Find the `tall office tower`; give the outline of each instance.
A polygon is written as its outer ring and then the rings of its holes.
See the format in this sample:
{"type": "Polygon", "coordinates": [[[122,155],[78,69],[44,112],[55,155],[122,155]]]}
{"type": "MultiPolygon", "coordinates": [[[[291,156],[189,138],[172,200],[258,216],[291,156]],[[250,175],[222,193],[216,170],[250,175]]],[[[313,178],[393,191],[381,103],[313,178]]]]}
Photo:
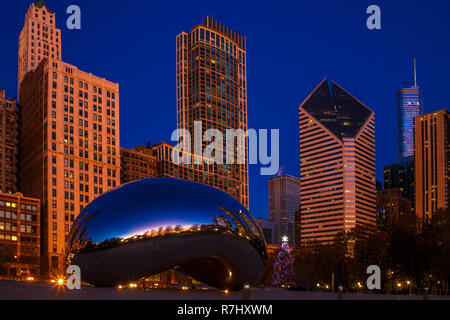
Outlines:
{"type": "Polygon", "coordinates": [[[300,202],[300,179],[289,175],[283,175],[269,179],[269,220],[275,222],[274,244],[281,245],[283,237],[288,237],[289,245],[294,246],[295,242],[295,212],[298,210],[300,202]]]}
{"type": "Polygon", "coordinates": [[[450,113],[446,110],[441,110],[436,112],[425,114],[414,119],[415,182],[415,206],[417,218],[423,223],[427,223],[432,216],[441,208],[448,208],[449,204],[450,172],[449,173],[450,163],[450,113]]]}
{"type": "Polygon", "coordinates": [[[300,228],[302,242],[315,241],[329,242],[340,230],[349,231],[357,226],[372,227],[376,226],[376,193],[375,170],[375,116],[374,112],[343,89],[334,82],[329,86],[326,78],[319,85],[300,106],[300,169],[301,173],[300,228]]]}
{"type": "Polygon", "coordinates": [[[410,160],[398,163],[397,163],[384,167],[384,189],[400,189],[402,196],[408,199],[411,203],[411,210],[414,211],[415,199],[415,181],[414,164],[414,160],[410,160]]]}
{"type": "Polygon", "coordinates": [[[0,192],[9,193],[15,193],[17,190],[17,169],[18,153],[19,115],[15,99],[11,100],[5,98],[5,89],[1,89],[0,92],[0,192]]]}
{"type": "Polygon", "coordinates": [[[156,157],[155,153],[150,144],[146,146],[139,146],[132,149],[120,148],[121,166],[121,184],[126,183],[134,181],[148,178],[152,178],[157,176],[157,168],[156,157]]]}
{"type": "Polygon", "coordinates": [[[414,85],[400,89],[397,93],[397,109],[398,131],[398,152],[399,162],[412,161],[414,154],[414,125],[413,120],[414,118],[423,114],[423,103],[421,90],[417,83],[416,60],[414,60],[414,85]]]}
{"type": "MultiPolygon", "coordinates": [[[[246,39],[240,35],[210,17],[205,17],[202,25],[197,25],[188,33],[183,32],[177,36],[177,124],[179,129],[186,129],[191,133],[192,139],[191,151],[199,155],[195,150],[194,146],[196,139],[205,148],[208,143],[202,141],[202,136],[194,133],[194,123],[201,120],[203,133],[210,129],[217,129],[225,135],[227,129],[240,129],[247,132],[247,81],[246,58],[246,39]]],[[[216,165],[214,171],[219,175],[223,174],[227,176],[226,182],[219,179],[213,179],[212,185],[232,195],[247,207],[249,202],[248,195],[248,153],[247,138],[245,144],[240,147],[236,140],[234,151],[225,149],[217,151],[224,154],[223,158],[227,160],[227,152],[231,153],[229,159],[235,159],[235,165],[216,165]],[[238,161],[246,164],[237,164],[238,161]]]]}
{"type": "Polygon", "coordinates": [[[18,56],[18,97],[20,97],[20,91],[21,83],[27,73],[36,69],[39,64],[45,57],[58,60],[61,60],[61,34],[60,30],[56,28],[55,21],[55,15],[46,5],[43,0],[39,0],[30,6],[26,14],[24,25],[19,37],[18,56]]]}
{"type": "Polygon", "coordinates": [[[19,182],[20,189],[24,194],[41,200],[42,210],[41,226],[42,230],[42,270],[45,277],[49,271],[53,275],[63,270],[65,242],[71,225],[76,217],[88,203],[108,190],[120,185],[119,116],[119,85],[80,70],[64,62],[45,58],[33,72],[29,72],[23,80],[20,93],[22,125],[19,182]]]}

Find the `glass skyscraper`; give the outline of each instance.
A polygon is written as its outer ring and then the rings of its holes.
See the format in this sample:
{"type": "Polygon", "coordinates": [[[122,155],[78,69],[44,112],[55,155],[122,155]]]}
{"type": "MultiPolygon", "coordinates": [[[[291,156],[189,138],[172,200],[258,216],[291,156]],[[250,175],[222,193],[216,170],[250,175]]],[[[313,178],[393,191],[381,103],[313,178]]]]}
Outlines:
{"type": "MultiPolygon", "coordinates": [[[[195,121],[202,123],[202,132],[212,129],[216,129],[225,134],[228,129],[247,131],[247,79],[246,56],[246,38],[217,21],[208,16],[203,19],[203,23],[194,27],[189,33],[183,32],[177,36],[177,122],[178,128],[187,130],[195,136],[192,140],[192,146],[191,150],[195,150],[195,142],[197,138],[202,144],[202,137],[194,134],[195,121]]],[[[229,150],[225,149],[217,152],[223,152],[223,160],[233,156],[236,162],[241,159],[246,164],[213,164],[211,168],[198,168],[206,174],[203,183],[214,186],[236,198],[247,208],[249,203],[248,196],[248,148],[246,140],[243,146],[235,144],[234,153],[228,154],[229,150]]],[[[208,142],[203,142],[203,148],[207,148],[208,142]]]]}
{"type": "Polygon", "coordinates": [[[416,68],[414,68],[414,84],[409,87],[404,87],[397,92],[397,109],[398,131],[398,153],[399,161],[409,160],[414,154],[414,141],[413,137],[414,133],[414,127],[413,120],[414,118],[423,114],[423,101],[420,87],[417,85],[416,68]]]}

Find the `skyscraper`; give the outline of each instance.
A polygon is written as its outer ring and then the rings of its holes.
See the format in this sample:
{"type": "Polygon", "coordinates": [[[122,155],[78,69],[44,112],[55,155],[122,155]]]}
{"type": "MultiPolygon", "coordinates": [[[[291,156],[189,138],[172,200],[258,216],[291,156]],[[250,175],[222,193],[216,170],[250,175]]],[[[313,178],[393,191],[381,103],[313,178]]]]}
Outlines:
{"type": "MultiPolygon", "coordinates": [[[[240,129],[247,132],[247,80],[246,57],[246,38],[240,35],[210,17],[204,17],[203,24],[195,26],[189,33],[182,32],[177,38],[177,124],[179,129],[187,129],[193,137],[191,149],[193,153],[195,140],[202,141],[202,137],[194,135],[194,125],[195,121],[201,121],[203,133],[209,129],[216,129],[225,134],[227,129],[240,129]]],[[[247,142],[240,150],[235,142],[234,154],[230,155],[236,160],[239,155],[245,157],[245,164],[224,165],[214,164],[214,172],[219,175],[225,175],[228,179],[213,179],[212,185],[230,194],[240,201],[244,206],[248,207],[248,169],[247,142]]],[[[224,160],[228,151],[224,148],[218,152],[224,152],[224,160]]],[[[204,148],[208,143],[202,142],[204,148]]]]}
{"type": "MultiPolygon", "coordinates": [[[[49,274],[59,274],[64,271],[65,255],[65,244],[71,224],[87,204],[108,190],[120,185],[119,114],[119,85],[81,70],[56,58],[44,56],[36,68],[26,74],[21,84],[19,101],[21,109],[21,151],[19,163],[19,190],[26,196],[30,196],[41,200],[41,250],[42,255],[41,270],[44,277],[49,274]]],[[[54,25],[54,14],[48,19],[49,11],[45,4],[38,8],[39,1],[30,7],[27,16],[37,9],[43,21],[49,20],[54,25]]],[[[42,38],[44,30],[48,37],[52,31],[40,28],[42,38]]],[[[23,47],[18,49],[34,47],[29,43],[22,43],[23,47]]],[[[31,30],[26,18],[24,29],[31,30]]],[[[33,38],[29,36],[27,41],[33,42],[33,38]]],[[[34,31],[36,41],[39,34],[34,31]]]]}
{"type": "Polygon", "coordinates": [[[325,78],[299,107],[300,119],[300,190],[301,194],[299,214],[301,241],[331,241],[339,231],[348,231],[358,226],[376,226],[375,140],[375,115],[373,111],[351,95],[334,82],[330,86],[325,78]]]}
{"type": "Polygon", "coordinates": [[[414,125],[413,120],[414,118],[423,114],[423,103],[421,90],[417,83],[416,60],[414,60],[414,85],[400,89],[397,93],[397,109],[398,131],[398,152],[399,162],[402,162],[406,160],[411,160],[414,155],[414,125]]]}
{"type": "Polygon", "coordinates": [[[289,175],[281,175],[273,178],[269,180],[269,220],[273,221],[275,224],[274,244],[281,245],[283,237],[287,236],[289,244],[293,246],[295,242],[295,214],[299,207],[300,201],[300,179],[289,175]]]}
{"type": "Polygon", "coordinates": [[[46,5],[43,0],[39,0],[30,6],[26,14],[23,28],[19,36],[18,63],[18,98],[20,95],[20,86],[22,81],[27,73],[36,69],[39,64],[45,57],[58,60],[61,60],[61,34],[60,29],[56,28],[55,15],[46,5]]]}
{"type": "Polygon", "coordinates": [[[19,121],[19,114],[15,99],[5,99],[5,89],[1,89],[0,92],[0,192],[9,193],[14,193],[17,191],[18,149],[19,121]]]}
{"type": "Polygon", "coordinates": [[[415,118],[414,123],[415,127],[414,134],[415,160],[415,207],[417,218],[424,223],[427,223],[432,216],[440,209],[449,207],[450,170],[450,113],[446,110],[441,110],[436,112],[426,114],[415,118]]]}

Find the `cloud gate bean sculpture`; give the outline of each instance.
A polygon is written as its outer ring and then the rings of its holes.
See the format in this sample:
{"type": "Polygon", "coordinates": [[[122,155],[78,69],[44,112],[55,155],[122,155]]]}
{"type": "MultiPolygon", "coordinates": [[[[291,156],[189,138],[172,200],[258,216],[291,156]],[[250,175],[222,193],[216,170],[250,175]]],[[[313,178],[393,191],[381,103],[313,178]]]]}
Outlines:
{"type": "Polygon", "coordinates": [[[238,290],[242,289],[245,283],[256,284],[263,274],[266,257],[266,246],[261,230],[249,212],[236,200],[227,194],[215,188],[193,182],[168,178],[152,178],[125,184],[101,196],[88,205],[78,217],[72,227],[67,244],[69,263],[80,267],[83,281],[98,286],[115,286],[157,274],[173,268],[196,280],[219,289],[238,290]]]}

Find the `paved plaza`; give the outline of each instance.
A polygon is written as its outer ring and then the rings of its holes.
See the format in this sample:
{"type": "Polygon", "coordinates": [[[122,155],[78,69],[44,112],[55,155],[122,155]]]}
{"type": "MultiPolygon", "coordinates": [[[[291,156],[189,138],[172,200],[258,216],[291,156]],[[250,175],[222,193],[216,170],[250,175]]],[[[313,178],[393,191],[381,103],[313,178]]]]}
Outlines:
{"type": "MultiPolygon", "coordinates": [[[[210,290],[205,291],[197,290],[190,290],[186,291],[178,290],[138,290],[101,288],[85,287],[80,290],[69,290],[64,287],[60,287],[49,284],[43,283],[0,282],[0,300],[198,300],[243,300],[244,297],[243,292],[234,292],[226,293],[222,291],[210,290]]],[[[277,300],[337,300],[338,295],[336,293],[322,292],[312,292],[292,291],[280,289],[267,288],[265,289],[250,289],[250,300],[270,301],[277,300]]],[[[343,293],[343,300],[423,300],[424,296],[410,295],[378,294],[349,293],[343,293]]],[[[450,296],[429,296],[429,300],[450,300],[450,296]]]]}

